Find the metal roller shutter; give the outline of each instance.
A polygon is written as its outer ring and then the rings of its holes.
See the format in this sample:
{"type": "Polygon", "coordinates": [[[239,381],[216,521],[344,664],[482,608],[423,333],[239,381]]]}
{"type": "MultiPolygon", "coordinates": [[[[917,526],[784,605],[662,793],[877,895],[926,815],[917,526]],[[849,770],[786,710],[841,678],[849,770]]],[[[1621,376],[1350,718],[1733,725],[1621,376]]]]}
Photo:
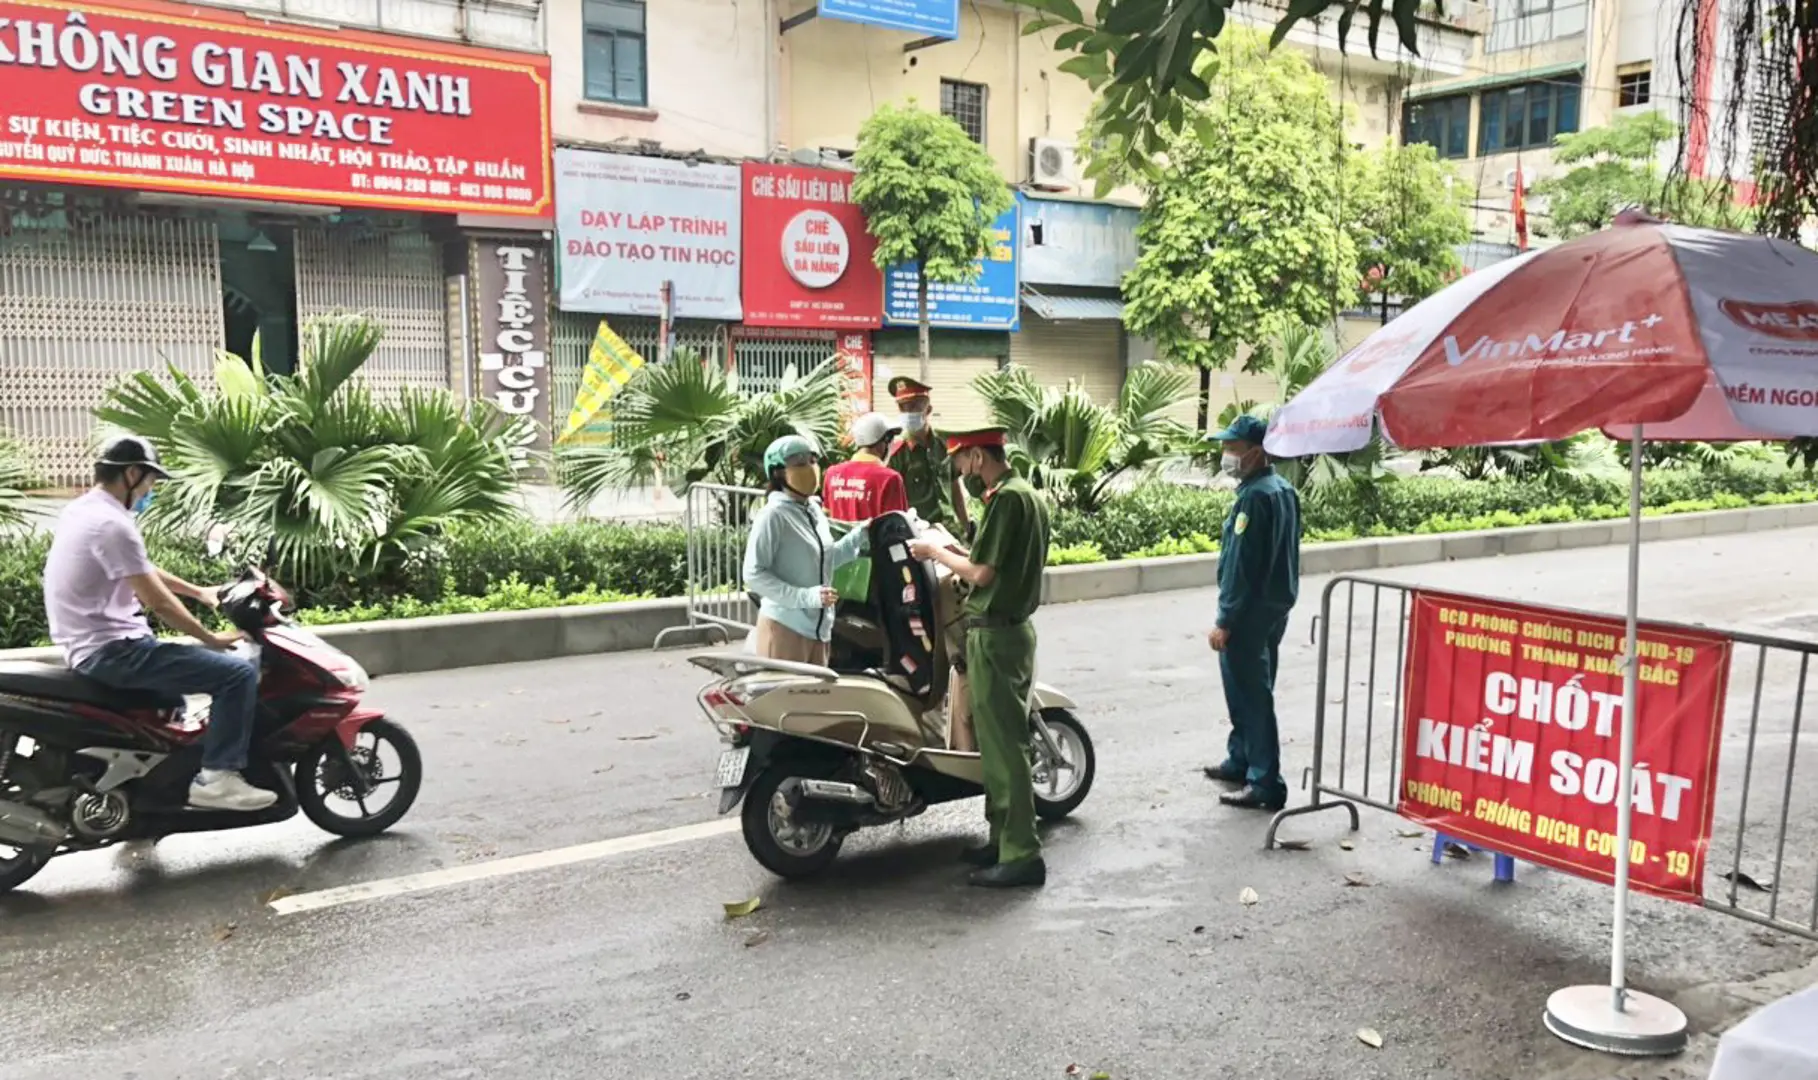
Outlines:
{"type": "Polygon", "coordinates": [[[445,278],[440,244],[418,231],[375,231],[345,226],[310,225],[296,230],[295,255],[299,325],[314,317],[338,311],[369,313],[385,325],[385,336],[362,372],[368,384],[382,393],[406,386],[446,389],[450,387],[445,278]]]}
{"type": "Polygon", "coordinates": [[[90,480],[89,442],[96,423],[91,412],[114,382],[131,371],[163,372],[169,365],[210,385],[214,351],[225,343],[217,234],[213,221],[143,215],[73,212],[66,223],[59,209],[31,226],[22,222],[0,237],[0,428],[24,438],[34,447],[49,481],[82,485],[90,480]]]}
{"type": "MultiPolygon", "coordinates": [[[[969,358],[933,357],[930,362],[929,385],[934,389],[931,396],[934,412],[933,423],[939,430],[964,431],[988,425],[992,421],[986,405],[973,388],[973,382],[980,375],[997,370],[999,365],[995,357],[969,358]]],[[[920,362],[913,358],[891,357],[874,364],[873,399],[876,409],[892,416],[897,408],[888,391],[888,380],[899,374],[917,377],[920,362]]]]}
{"type": "Polygon", "coordinates": [[[1010,356],[1013,363],[1029,368],[1039,383],[1063,387],[1070,381],[1083,388],[1094,401],[1108,405],[1115,403],[1123,383],[1122,325],[1113,320],[1072,320],[1050,321],[1025,309],[1021,332],[1011,335],[1010,356]]]}

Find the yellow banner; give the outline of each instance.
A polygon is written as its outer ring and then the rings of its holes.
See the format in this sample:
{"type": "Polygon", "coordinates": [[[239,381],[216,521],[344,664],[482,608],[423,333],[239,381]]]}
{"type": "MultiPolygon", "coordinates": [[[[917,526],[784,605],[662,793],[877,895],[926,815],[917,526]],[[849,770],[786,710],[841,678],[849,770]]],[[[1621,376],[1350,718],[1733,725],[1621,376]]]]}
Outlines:
{"type": "Polygon", "coordinates": [[[606,405],[645,363],[640,354],[610,328],[606,320],[602,319],[590,350],[588,362],[568,420],[557,442],[592,443],[609,441],[610,414],[603,411],[606,405]]]}

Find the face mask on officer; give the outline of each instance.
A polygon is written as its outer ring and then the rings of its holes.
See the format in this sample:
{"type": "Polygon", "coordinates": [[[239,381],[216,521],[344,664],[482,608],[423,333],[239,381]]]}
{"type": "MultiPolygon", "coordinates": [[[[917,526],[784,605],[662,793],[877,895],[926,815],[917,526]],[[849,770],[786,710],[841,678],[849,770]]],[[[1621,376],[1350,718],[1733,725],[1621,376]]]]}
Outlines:
{"type": "Polygon", "coordinates": [[[965,491],[974,499],[983,499],[988,489],[981,475],[975,470],[983,468],[983,451],[977,450],[962,451],[963,456],[952,458],[954,471],[959,478],[965,491]]]}
{"type": "Polygon", "coordinates": [[[1239,480],[1253,471],[1249,460],[1256,447],[1249,447],[1241,452],[1227,447],[1222,454],[1220,461],[1220,471],[1225,475],[1239,480]]]}
{"type": "Polygon", "coordinates": [[[154,487],[157,477],[148,470],[140,470],[139,476],[135,479],[128,472],[129,486],[124,503],[134,515],[141,514],[151,505],[154,495],[154,487]]]}
{"type": "Polygon", "coordinates": [[[919,412],[907,412],[902,414],[901,420],[904,431],[911,433],[918,433],[926,429],[926,415],[919,412]]]}

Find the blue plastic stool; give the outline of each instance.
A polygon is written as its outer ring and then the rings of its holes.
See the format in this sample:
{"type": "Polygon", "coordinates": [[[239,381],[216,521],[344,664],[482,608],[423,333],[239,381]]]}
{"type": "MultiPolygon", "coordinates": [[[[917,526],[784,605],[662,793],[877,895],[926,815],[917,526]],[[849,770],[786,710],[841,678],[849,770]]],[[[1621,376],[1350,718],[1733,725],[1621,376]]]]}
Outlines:
{"type": "MultiPolygon", "coordinates": [[[[1453,844],[1473,852],[1481,852],[1489,850],[1465,842],[1436,831],[1432,851],[1432,862],[1436,865],[1443,863],[1445,849],[1448,844],[1453,844]]],[[[1513,883],[1515,879],[1515,860],[1512,856],[1492,851],[1494,858],[1494,881],[1500,883],[1513,883]]]]}

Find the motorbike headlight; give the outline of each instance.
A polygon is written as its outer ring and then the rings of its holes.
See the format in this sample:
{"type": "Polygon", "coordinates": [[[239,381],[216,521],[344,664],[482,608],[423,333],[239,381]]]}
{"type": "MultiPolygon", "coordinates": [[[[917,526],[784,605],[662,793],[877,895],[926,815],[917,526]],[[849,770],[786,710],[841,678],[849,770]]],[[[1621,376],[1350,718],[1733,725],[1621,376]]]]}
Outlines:
{"type": "Polygon", "coordinates": [[[349,657],[343,666],[334,672],[336,676],[344,687],[352,690],[365,691],[369,685],[369,676],[362,666],[356,661],[349,657]]]}

